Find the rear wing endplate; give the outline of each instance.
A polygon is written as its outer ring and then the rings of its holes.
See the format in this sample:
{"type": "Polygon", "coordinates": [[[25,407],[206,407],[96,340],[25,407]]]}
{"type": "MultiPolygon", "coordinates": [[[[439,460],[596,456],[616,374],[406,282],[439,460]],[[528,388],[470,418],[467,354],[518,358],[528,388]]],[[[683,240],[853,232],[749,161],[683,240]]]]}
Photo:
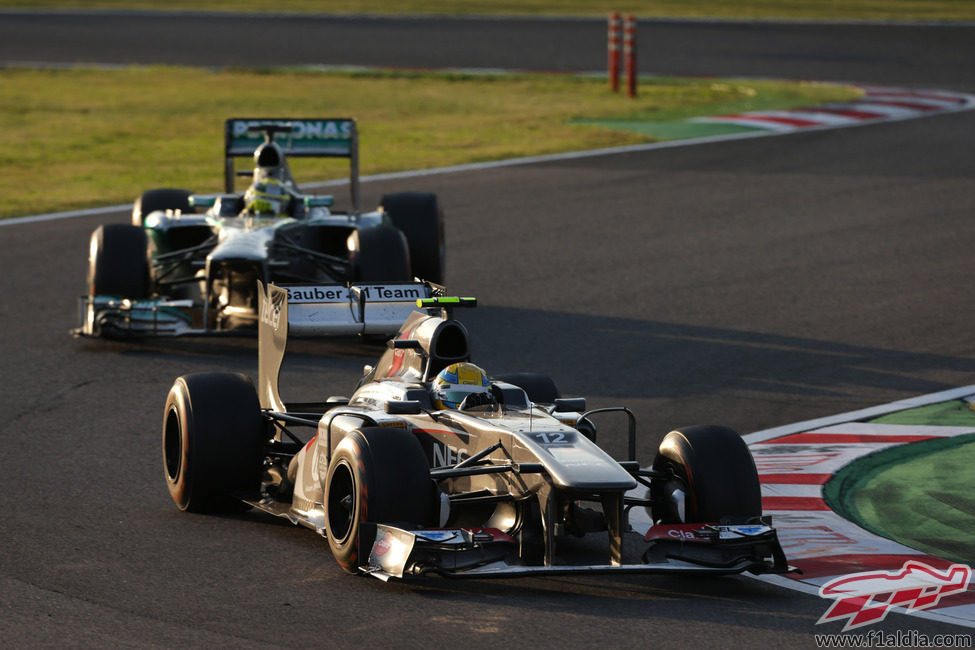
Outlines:
{"type": "Polygon", "coordinates": [[[259,381],[258,392],[262,407],[282,412],[287,411],[278,393],[278,378],[289,337],[348,336],[362,335],[366,336],[389,337],[397,333],[403,323],[416,308],[418,301],[432,297],[435,292],[434,285],[423,282],[360,283],[348,285],[264,285],[259,282],[259,381]]]}
{"type": "Polygon", "coordinates": [[[235,189],[235,158],[252,156],[255,150],[264,140],[263,134],[257,129],[261,125],[273,124],[279,126],[291,126],[291,133],[279,133],[274,140],[287,157],[299,157],[348,158],[350,162],[350,183],[353,211],[359,213],[359,183],[358,138],[356,123],[353,118],[229,118],[225,124],[225,191],[232,194],[235,189]]]}

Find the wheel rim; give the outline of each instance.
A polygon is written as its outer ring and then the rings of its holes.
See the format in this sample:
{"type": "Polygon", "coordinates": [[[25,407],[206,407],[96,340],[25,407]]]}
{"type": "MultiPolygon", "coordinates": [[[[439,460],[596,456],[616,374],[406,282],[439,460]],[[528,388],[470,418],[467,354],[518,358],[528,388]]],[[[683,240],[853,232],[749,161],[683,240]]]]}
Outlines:
{"type": "Polygon", "coordinates": [[[328,487],[327,510],[327,516],[329,531],[334,541],[339,544],[346,543],[354,530],[356,502],[355,478],[351,467],[345,459],[341,459],[335,467],[328,487]]]}
{"type": "Polygon", "coordinates": [[[164,452],[167,475],[171,482],[176,482],[181,472],[182,458],[182,429],[177,409],[173,406],[167,415],[166,422],[164,442],[164,452]]]}

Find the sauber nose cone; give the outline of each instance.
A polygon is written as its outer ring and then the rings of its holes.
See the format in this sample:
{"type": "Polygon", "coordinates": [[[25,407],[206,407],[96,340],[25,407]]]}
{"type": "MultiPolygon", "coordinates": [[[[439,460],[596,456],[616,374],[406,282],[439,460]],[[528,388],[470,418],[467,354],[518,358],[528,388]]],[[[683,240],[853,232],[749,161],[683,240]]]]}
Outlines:
{"type": "Polygon", "coordinates": [[[560,444],[554,443],[542,444],[543,450],[539,456],[555,484],[560,488],[602,491],[607,490],[630,490],[638,485],[631,475],[606,453],[579,434],[574,432],[559,431],[552,433],[540,433],[531,434],[538,440],[552,440],[562,437],[572,436],[576,439],[570,444],[560,444]]]}

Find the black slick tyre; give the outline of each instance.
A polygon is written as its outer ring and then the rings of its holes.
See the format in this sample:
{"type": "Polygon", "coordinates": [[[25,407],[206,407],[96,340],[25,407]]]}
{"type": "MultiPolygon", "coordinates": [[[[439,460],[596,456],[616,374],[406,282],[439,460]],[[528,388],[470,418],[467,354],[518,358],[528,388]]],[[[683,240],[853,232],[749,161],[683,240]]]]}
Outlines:
{"type": "Polygon", "coordinates": [[[663,438],[652,466],[654,470],[672,471],[674,478],[668,481],[657,479],[652,483],[651,498],[654,504],[653,517],[664,523],[744,523],[753,521],[762,514],[760,482],[754,461],[746,444],[739,434],[730,428],[718,426],[692,426],[672,431],[663,438]],[[675,489],[683,492],[683,517],[679,511],[674,495],[675,489]]]}
{"type": "Polygon", "coordinates": [[[421,192],[402,192],[383,195],[380,207],[389,217],[393,225],[405,234],[408,242],[413,275],[427,281],[443,285],[445,275],[446,249],[443,212],[436,194],[421,192]]]}
{"type": "Polygon", "coordinates": [[[235,495],[240,493],[255,492],[259,489],[263,458],[263,447],[266,431],[256,391],[249,378],[241,374],[212,372],[190,374],[179,377],[171,388],[165,406],[162,438],[164,469],[170,495],[181,510],[196,512],[230,512],[241,511],[247,508],[235,495]]]}
{"type": "Polygon", "coordinates": [[[354,231],[351,236],[353,280],[359,282],[378,282],[407,281],[411,280],[409,251],[407,241],[402,232],[390,226],[377,226],[354,231]]]}
{"type": "Polygon", "coordinates": [[[141,228],[144,224],[145,217],[155,210],[179,210],[184,213],[193,213],[194,210],[189,201],[191,194],[189,190],[170,188],[162,188],[145,191],[134,203],[132,214],[132,224],[141,228]]]}
{"type": "Polygon", "coordinates": [[[532,403],[551,404],[561,395],[554,381],[545,374],[524,372],[503,374],[493,377],[494,380],[510,383],[523,389],[532,403]]]}
{"type": "Polygon", "coordinates": [[[325,522],[326,534],[333,556],[345,571],[353,573],[369,559],[360,555],[367,554],[373,540],[366,539],[362,524],[379,523],[431,526],[436,524],[437,491],[430,477],[428,461],[419,442],[412,434],[401,429],[371,427],[354,431],[346,436],[335,449],[328,469],[325,486],[325,522]]]}
{"type": "Polygon", "coordinates": [[[141,228],[127,224],[107,224],[99,227],[92,233],[90,246],[88,280],[89,294],[135,299],[144,299],[150,295],[150,269],[147,238],[145,231],[141,228]]]}

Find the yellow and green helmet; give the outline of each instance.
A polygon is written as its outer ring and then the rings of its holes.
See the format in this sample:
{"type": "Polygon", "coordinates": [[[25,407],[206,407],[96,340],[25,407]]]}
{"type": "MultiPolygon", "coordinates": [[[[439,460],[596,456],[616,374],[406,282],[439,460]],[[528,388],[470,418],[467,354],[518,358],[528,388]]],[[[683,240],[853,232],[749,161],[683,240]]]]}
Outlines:
{"type": "Polygon", "coordinates": [[[466,362],[452,364],[443,369],[437,376],[433,383],[434,403],[438,409],[456,409],[465,398],[472,393],[488,393],[490,385],[486,373],[475,364],[466,362]]]}
{"type": "Polygon", "coordinates": [[[265,178],[252,184],[244,194],[245,211],[249,214],[260,216],[286,216],[292,196],[282,182],[272,178],[265,178]]]}

